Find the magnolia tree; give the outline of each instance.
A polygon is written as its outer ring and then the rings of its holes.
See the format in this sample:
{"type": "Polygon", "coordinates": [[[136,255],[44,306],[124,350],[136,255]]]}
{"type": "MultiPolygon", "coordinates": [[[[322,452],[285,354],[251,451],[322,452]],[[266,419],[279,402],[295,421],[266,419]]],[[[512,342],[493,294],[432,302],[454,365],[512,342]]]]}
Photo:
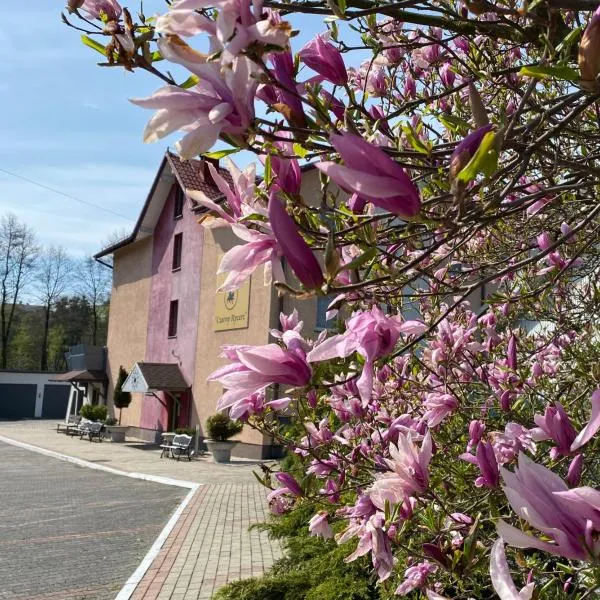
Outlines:
{"type": "Polygon", "coordinates": [[[231,166],[232,183],[208,164],[225,201],[214,204],[196,191],[188,194],[213,213],[212,226],[230,227],[240,242],[224,256],[219,271],[228,274],[222,289],[234,290],[260,266],[279,293],[296,297],[331,296],[330,316],[337,313],[341,328],[307,340],[296,314],[281,316],[281,327],[269,345],[224,347],[225,366],[210,377],[226,388],[218,407],[283,442],[297,457],[297,470],[273,473],[269,500],[276,514],[308,501],[318,507],[309,525],[311,534],[355,544],[346,561],[361,560],[389,595],[439,598],[589,598],[600,588],[600,492],[594,488],[599,476],[600,379],[597,326],[600,309],[598,229],[600,170],[600,13],[594,0],[536,0],[530,4],[511,1],[388,0],[176,0],[159,17],[135,16],[115,0],[71,0],[63,21],[83,33],[83,42],[105,55],[104,64],[151,72],[163,85],[150,97],[132,101],[153,112],[143,136],[148,143],[181,130],[177,149],[184,160],[209,153],[217,141],[227,144],[220,156],[246,149],[264,162],[264,178],[257,186],[252,166],[241,171],[231,166]],[[298,13],[317,15],[318,35],[304,47],[296,47],[294,24],[298,13]],[[302,197],[300,161],[310,161],[319,172],[320,194],[302,197]],[[284,410],[295,415],[301,434],[281,429],[276,415],[284,410]],[[189,73],[178,80],[171,75],[173,63],[189,73]],[[271,399],[273,385],[286,390],[284,398],[271,399]],[[285,281],[283,258],[296,277],[285,281]]]}

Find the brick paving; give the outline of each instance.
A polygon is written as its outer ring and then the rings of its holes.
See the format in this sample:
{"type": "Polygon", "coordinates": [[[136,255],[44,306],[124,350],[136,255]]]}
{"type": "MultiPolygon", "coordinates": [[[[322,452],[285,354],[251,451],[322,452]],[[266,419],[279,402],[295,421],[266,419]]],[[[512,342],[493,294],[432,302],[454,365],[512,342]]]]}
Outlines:
{"type": "Polygon", "coordinates": [[[171,515],[187,493],[184,488],[131,479],[99,471],[83,468],[0,442],[0,471],[3,475],[0,490],[0,596],[1,600],[76,599],[113,599],[149,549],[171,515]]]}
{"type": "MultiPolygon", "coordinates": [[[[161,459],[157,450],[141,450],[129,444],[93,443],[69,439],[52,431],[52,422],[0,423],[0,435],[125,471],[148,473],[205,484],[200,487],[184,510],[172,532],[132,595],[134,600],[208,600],[219,587],[228,582],[241,578],[259,575],[269,568],[281,554],[279,543],[269,540],[266,534],[255,529],[248,531],[249,524],[265,521],[267,511],[264,488],[257,483],[252,473],[257,462],[239,460],[230,465],[217,465],[210,463],[208,458],[186,462],[161,459]]],[[[80,590],[87,595],[64,595],[60,598],[103,598],[97,590],[80,590]]],[[[26,600],[59,599],[52,596],[31,596],[26,600]]],[[[123,477],[123,487],[135,481],[123,477]]],[[[0,544],[0,565],[3,563],[0,544]]],[[[188,491],[180,488],[183,496],[188,491]]]]}
{"type": "Polygon", "coordinates": [[[259,484],[213,484],[201,487],[187,507],[167,542],[134,592],[131,600],[208,600],[217,589],[228,582],[247,577],[258,576],[271,566],[281,553],[280,546],[269,541],[266,533],[255,529],[248,531],[249,524],[263,521],[265,516],[265,491],[259,484]]]}

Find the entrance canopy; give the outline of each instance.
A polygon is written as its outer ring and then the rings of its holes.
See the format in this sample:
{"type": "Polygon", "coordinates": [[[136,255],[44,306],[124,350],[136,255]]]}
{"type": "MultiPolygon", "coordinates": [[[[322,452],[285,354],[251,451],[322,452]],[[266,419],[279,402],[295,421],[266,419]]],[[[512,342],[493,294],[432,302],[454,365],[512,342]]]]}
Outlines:
{"type": "Polygon", "coordinates": [[[76,370],[54,376],[50,381],[58,381],[74,383],[107,383],[107,378],[105,371],[91,370],[76,370]]]}
{"type": "Polygon", "coordinates": [[[122,386],[122,390],[126,392],[132,392],[149,393],[162,391],[174,393],[187,391],[190,387],[186,381],[177,363],[157,363],[137,362],[122,386]]]}

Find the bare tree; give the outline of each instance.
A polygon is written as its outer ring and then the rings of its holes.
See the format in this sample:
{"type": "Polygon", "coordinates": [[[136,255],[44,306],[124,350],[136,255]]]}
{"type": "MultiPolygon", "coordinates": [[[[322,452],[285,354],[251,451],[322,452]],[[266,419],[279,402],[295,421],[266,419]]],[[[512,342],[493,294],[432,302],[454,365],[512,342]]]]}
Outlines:
{"type": "MultiPolygon", "coordinates": [[[[130,229],[124,228],[118,228],[111,232],[103,241],[101,245],[102,249],[108,248],[130,237],[131,233],[130,229]]],[[[102,257],[101,262],[103,264],[109,268],[111,268],[113,264],[113,258],[112,254],[102,257]]]]}
{"type": "Polygon", "coordinates": [[[31,281],[34,271],[38,254],[38,248],[34,232],[25,223],[20,223],[14,214],[9,213],[0,218],[0,328],[1,332],[0,349],[0,365],[6,369],[8,362],[9,340],[14,319],[16,305],[20,302],[24,290],[31,281]]]}
{"type": "Polygon", "coordinates": [[[78,270],[79,292],[89,303],[92,311],[92,344],[97,345],[98,329],[102,308],[106,303],[110,296],[112,273],[111,269],[90,257],[85,259],[80,265],[78,270]]]}
{"type": "Polygon", "coordinates": [[[44,308],[44,322],[42,342],[42,349],[40,367],[42,371],[46,371],[48,367],[48,337],[51,311],[56,302],[66,292],[70,280],[72,262],[63,247],[51,247],[44,252],[40,259],[40,263],[37,275],[37,287],[38,297],[44,308]]]}

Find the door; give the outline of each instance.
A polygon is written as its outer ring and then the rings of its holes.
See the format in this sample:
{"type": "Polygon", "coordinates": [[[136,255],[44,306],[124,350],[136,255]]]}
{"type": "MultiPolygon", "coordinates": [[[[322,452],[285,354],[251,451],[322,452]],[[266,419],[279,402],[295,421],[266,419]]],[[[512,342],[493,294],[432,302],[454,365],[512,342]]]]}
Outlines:
{"type": "Polygon", "coordinates": [[[33,384],[0,384],[0,419],[11,419],[34,418],[35,406],[37,390],[37,385],[33,384]]]}
{"type": "Polygon", "coordinates": [[[42,418],[49,419],[65,419],[70,391],[71,386],[61,385],[44,385],[44,391],[42,409],[42,418]]]}

